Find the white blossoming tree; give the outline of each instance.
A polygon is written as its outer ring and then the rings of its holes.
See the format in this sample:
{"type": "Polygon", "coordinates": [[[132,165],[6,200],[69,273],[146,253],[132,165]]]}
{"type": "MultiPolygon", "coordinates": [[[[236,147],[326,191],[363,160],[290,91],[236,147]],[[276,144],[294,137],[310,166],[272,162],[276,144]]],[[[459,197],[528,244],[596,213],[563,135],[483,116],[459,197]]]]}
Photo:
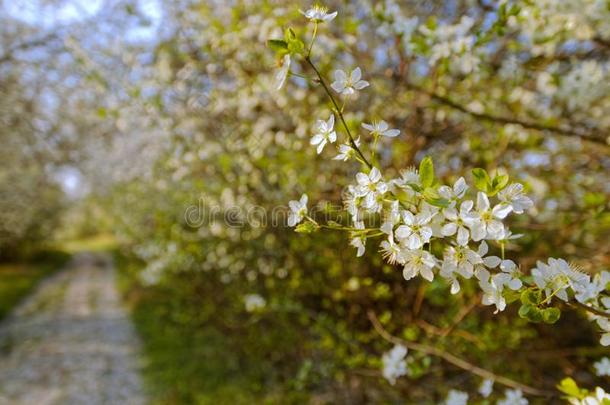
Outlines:
{"type": "MultiPolygon", "coordinates": [[[[213,392],[216,402],[236,402],[233,391],[210,386],[235,383],[250,402],[427,403],[546,403],[566,398],[573,403],[601,403],[606,398],[608,346],[610,342],[608,171],[610,115],[610,12],[605,1],[582,0],[522,2],[462,1],[435,2],[374,0],[314,4],[289,1],[159,1],[157,22],[147,26],[138,1],[117,1],[100,10],[96,17],[58,29],[49,43],[33,54],[52,67],[36,82],[44,84],[46,105],[56,105],[57,125],[40,126],[70,153],[59,160],[78,168],[91,186],[91,198],[105,208],[130,266],[126,272],[137,315],[147,318],[142,337],[166,349],[161,361],[151,353],[150,369],[172,381],[155,381],[161,397],[196,402],[213,392]],[[150,332],[157,324],[165,328],[162,334],[150,332]],[[209,364],[219,364],[219,372],[209,373],[209,364]],[[142,28],[127,30],[142,19],[142,28]]],[[[30,176],[16,176],[15,150],[23,149],[21,131],[7,133],[5,121],[41,113],[23,108],[21,87],[2,81],[3,159],[4,217],[14,220],[26,211],[4,207],[29,206],[30,176]]],[[[10,65],[11,75],[34,76],[28,63],[15,62],[23,53],[11,45],[0,57],[0,69],[10,65]]],[[[0,31],[14,42],[28,33],[4,24],[0,31]]],[[[31,26],[34,41],[47,37],[40,27],[31,26]]]]}

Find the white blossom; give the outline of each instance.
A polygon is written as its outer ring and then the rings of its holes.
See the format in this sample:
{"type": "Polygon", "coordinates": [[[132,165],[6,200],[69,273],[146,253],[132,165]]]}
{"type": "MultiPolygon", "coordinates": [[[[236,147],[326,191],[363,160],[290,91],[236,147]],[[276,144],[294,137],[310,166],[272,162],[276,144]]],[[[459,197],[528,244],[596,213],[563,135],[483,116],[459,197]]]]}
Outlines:
{"type": "Polygon", "coordinates": [[[572,405],[603,405],[607,404],[610,399],[610,393],[606,393],[601,387],[596,387],[594,393],[591,393],[582,399],[574,398],[569,398],[568,402],[572,405]]]}
{"type": "Polygon", "coordinates": [[[316,129],[317,133],[311,138],[310,143],[312,145],[317,145],[317,153],[320,154],[327,142],[331,143],[335,142],[337,138],[337,134],[334,130],[334,124],[335,120],[334,115],[332,113],[327,121],[322,120],[318,120],[316,124],[316,129]]]}
{"type": "Polygon", "coordinates": [[[536,285],[545,292],[546,297],[550,299],[551,296],[555,295],[563,301],[568,301],[567,287],[571,286],[586,286],[589,282],[589,276],[573,269],[570,266],[565,260],[559,259],[549,258],[548,265],[538,260],[537,265],[531,272],[536,285]]]}
{"type": "Polygon", "coordinates": [[[298,11],[311,21],[317,23],[329,22],[333,20],[337,16],[338,12],[336,11],[328,14],[328,8],[315,3],[311,8],[304,12],[300,10],[298,11]]]}
{"type": "Polygon", "coordinates": [[[503,286],[502,280],[498,279],[499,274],[494,274],[496,275],[491,276],[487,281],[481,280],[479,284],[483,291],[482,302],[483,305],[495,305],[496,309],[495,313],[502,311],[506,308],[506,301],[502,293],[504,285],[503,286]]]}
{"type": "Polygon", "coordinates": [[[456,245],[458,246],[450,246],[445,250],[443,263],[441,269],[441,275],[446,276],[456,273],[467,279],[471,278],[474,273],[475,266],[483,263],[483,260],[479,254],[466,246],[456,245]]]}
{"type": "Polygon", "coordinates": [[[283,56],[281,61],[281,65],[275,76],[276,86],[276,90],[280,90],[283,86],[290,71],[291,59],[289,53],[283,56]]]}
{"type": "Polygon", "coordinates": [[[402,249],[399,244],[394,241],[393,233],[388,234],[388,239],[381,242],[380,246],[382,253],[382,257],[390,264],[400,263],[404,263],[404,257],[402,249]]]}
{"type": "Polygon", "coordinates": [[[445,186],[447,185],[440,186],[438,190],[440,195],[448,200],[452,201],[463,198],[465,194],[468,189],[468,185],[466,183],[464,178],[460,177],[454,184],[453,187],[445,186]]]}
{"type": "Polygon", "coordinates": [[[396,379],[407,374],[407,370],[405,358],[408,349],[402,345],[395,345],[391,350],[383,354],[382,359],[383,368],[382,373],[383,377],[392,385],[395,385],[396,379]]]}
{"type": "Polygon", "coordinates": [[[362,123],[362,127],[369,131],[374,137],[382,136],[389,137],[395,137],[400,134],[400,130],[396,129],[390,129],[388,123],[382,120],[371,124],[362,123]]]}
{"type": "Polygon", "coordinates": [[[449,207],[443,210],[443,215],[449,221],[441,228],[441,234],[444,236],[451,236],[457,233],[457,243],[463,246],[467,245],[470,235],[469,229],[467,227],[473,225],[477,220],[476,216],[471,211],[474,203],[470,200],[466,200],[461,203],[459,210],[459,212],[453,207],[449,207]]]}
{"type": "MultiPolygon", "coordinates": [[[[339,153],[332,159],[337,160],[347,161],[356,153],[355,150],[350,143],[345,143],[340,145],[339,144],[338,151],[339,153]]],[[[356,147],[360,147],[360,138],[358,138],[354,140],[356,147]]]]}
{"type": "Polygon", "coordinates": [[[523,392],[519,389],[507,389],[505,392],[505,397],[497,402],[497,405],[528,405],[528,400],[523,397],[523,392]]]}
{"type": "Polygon", "coordinates": [[[610,358],[606,357],[605,357],[594,363],[595,372],[598,377],[606,376],[610,376],[610,358]]]}
{"type": "Polygon", "coordinates": [[[367,209],[376,212],[380,210],[382,205],[378,197],[382,197],[387,192],[388,188],[386,183],[382,181],[381,172],[376,168],[372,168],[369,174],[359,173],[355,176],[358,184],[356,191],[357,195],[364,198],[362,206],[367,209]]]}
{"type": "Polygon", "coordinates": [[[453,390],[453,389],[449,391],[447,396],[444,402],[444,405],[467,405],[468,397],[469,397],[467,393],[457,390],[453,390]]]}
{"type": "Polygon", "coordinates": [[[404,253],[404,259],[405,265],[403,271],[403,276],[407,281],[420,274],[425,280],[432,281],[434,277],[432,270],[437,264],[436,258],[430,253],[421,249],[417,249],[413,250],[406,250],[404,253]]]}
{"type": "MultiPolygon", "coordinates": [[[[357,249],[357,257],[360,257],[364,255],[366,246],[366,237],[356,232],[352,232],[352,237],[349,244],[357,249]]],[[[365,229],[364,222],[358,221],[354,223],[354,227],[359,230],[365,229]]]]}
{"type": "Polygon", "coordinates": [[[419,249],[425,244],[429,242],[433,234],[431,227],[428,225],[433,215],[430,213],[422,212],[415,215],[409,211],[403,210],[401,214],[403,224],[398,227],[395,233],[397,239],[409,249],[419,249]]]}
{"type": "Polygon", "coordinates": [[[498,199],[503,203],[507,205],[517,214],[521,214],[533,206],[532,200],[523,193],[523,185],[519,183],[512,183],[503,190],[498,193],[498,199]]]}
{"type": "Polygon", "coordinates": [[[300,223],[307,213],[307,206],[308,198],[306,194],[303,194],[299,201],[293,200],[289,202],[290,212],[288,218],[288,226],[292,227],[300,223]]]}
{"type": "Polygon", "coordinates": [[[248,294],[244,296],[244,300],[245,308],[247,312],[254,312],[258,311],[262,309],[266,306],[266,300],[261,296],[257,294],[248,294]]]}
{"type": "Polygon", "coordinates": [[[510,212],[511,208],[505,205],[499,204],[491,208],[489,200],[486,194],[482,192],[478,192],[477,197],[476,212],[475,210],[476,218],[470,226],[472,238],[475,241],[479,241],[485,238],[490,239],[496,239],[504,235],[504,226],[502,221],[510,212]]]}
{"type": "Polygon", "coordinates": [[[356,67],[349,76],[342,70],[336,70],[334,74],[335,81],[330,86],[337,92],[343,95],[347,96],[355,94],[357,90],[360,90],[370,85],[367,81],[361,80],[361,69],[358,67],[356,67]]]}
{"type": "Polygon", "coordinates": [[[479,394],[485,398],[489,397],[493,391],[494,380],[490,379],[484,379],[478,389],[479,394]]]}
{"type": "Polygon", "coordinates": [[[516,291],[520,289],[523,284],[519,277],[519,271],[517,265],[511,260],[503,260],[500,264],[500,269],[504,272],[498,275],[503,277],[504,283],[506,285],[512,290],[516,291]]]}

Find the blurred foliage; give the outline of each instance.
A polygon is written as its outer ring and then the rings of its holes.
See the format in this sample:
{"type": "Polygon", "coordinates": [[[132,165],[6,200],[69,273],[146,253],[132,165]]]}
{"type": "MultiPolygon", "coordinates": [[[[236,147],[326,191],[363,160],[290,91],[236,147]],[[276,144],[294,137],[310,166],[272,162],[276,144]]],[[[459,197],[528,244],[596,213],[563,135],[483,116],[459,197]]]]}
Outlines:
{"type": "MultiPolygon", "coordinates": [[[[591,361],[609,352],[597,344],[595,326],[576,310],[565,308],[556,324],[530,323],[518,316],[518,302],[499,315],[482,306],[475,284],[464,283],[461,293],[453,297],[444,281],[403,280],[400,269],[384,264],[371,241],[366,256],[358,260],[342,234],[297,234],[279,224],[248,221],[248,214],[265,211],[268,215],[305,192],[322,206],[340,203],[341,192],[359,168],[331,160],[328,150],[319,158],[309,143],[314,119],[328,115],[328,106],[318,86],[298,77],[290,77],[291,89],[275,93],[272,78],[277,63],[264,41],[281,37],[289,22],[301,38],[308,30],[298,9],[308,5],[282,0],[238,1],[184,1],[160,2],[161,23],[143,39],[132,39],[147,17],[137,1],[114,1],[94,16],[59,27],[37,26],[2,14],[1,37],[9,52],[0,64],[1,111],[0,192],[0,254],[48,238],[60,222],[66,239],[112,230],[120,246],[121,285],[144,343],[148,384],[159,403],[439,403],[451,387],[475,392],[481,380],[438,359],[413,351],[408,358],[409,375],[391,386],[381,377],[381,354],[391,348],[371,326],[367,313],[373,311],[392,335],[431,345],[501,374],[540,388],[552,389],[565,375],[574,375],[582,386],[608,383],[592,374],[591,361]],[[78,168],[90,191],[59,223],[65,199],[53,177],[65,165],[78,168]],[[244,296],[258,293],[267,303],[261,311],[246,312],[244,296]],[[46,37],[41,46],[18,47],[46,37]],[[198,223],[186,220],[193,211],[198,223]]],[[[505,172],[525,184],[537,207],[510,225],[525,236],[507,245],[507,254],[527,269],[546,256],[565,257],[593,275],[610,263],[609,160],[606,138],[610,124],[608,93],[588,91],[573,98],[568,78],[588,61],[607,65],[608,48],[589,37],[585,50],[564,45],[575,35],[569,25],[534,44],[519,40],[531,31],[542,32],[544,27],[523,22],[523,32],[511,31],[507,9],[485,1],[399,2],[399,11],[428,25],[457,24],[466,13],[473,18],[483,44],[474,55],[483,60],[477,70],[465,74],[450,57],[428,66],[430,46],[422,43],[415,54],[407,54],[399,37],[379,31],[392,23],[385,1],[327,2],[340,16],[321,30],[315,56],[323,75],[360,65],[373,90],[350,102],[347,124],[356,132],[361,121],[381,117],[403,132],[391,145],[381,140],[378,164],[391,176],[431,155],[439,178],[448,183],[478,167],[505,172]],[[595,132],[595,140],[545,129],[574,126],[595,132]],[[557,84],[557,95],[548,96],[546,82],[557,84]]],[[[305,66],[294,66],[295,71],[308,75],[305,66]]]]}
{"type": "Polygon", "coordinates": [[[32,256],[27,261],[11,262],[7,262],[0,264],[0,320],[6,316],[14,306],[30,293],[35,286],[44,278],[52,274],[63,267],[70,255],[61,251],[41,251],[32,256]]]}

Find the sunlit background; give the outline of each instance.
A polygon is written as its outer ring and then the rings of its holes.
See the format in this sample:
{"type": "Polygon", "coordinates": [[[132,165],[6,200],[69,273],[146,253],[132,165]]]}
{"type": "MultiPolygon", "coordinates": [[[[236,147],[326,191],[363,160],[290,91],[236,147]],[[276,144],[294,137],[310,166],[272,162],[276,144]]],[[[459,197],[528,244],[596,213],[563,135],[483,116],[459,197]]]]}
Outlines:
{"type": "MultiPolygon", "coordinates": [[[[345,134],[337,119],[338,142],[318,154],[310,142],[318,119],[328,119],[332,106],[307,62],[292,56],[291,73],[280,91],[275,78],[283,59],[268,46],[268,39],[282,39],[288,26],[308,45],[313,26],[302,13],[313,4],[283,0],[0,0],[0,404],[88,404],[383,403],[462,404],[466,392],[471,404],[525,404],[563,403],[557,385],[568,376],[586,389],[610,388],[610,350],[599,341],[609,330],[572,302],[555,301],[562,314],[556,324],[534,322],[519,314],[520,296],[509,297],[505,312],[482,304],[476,277],[461,280],[461,291],[454,295],[447,279],[404,279],[401,266],[387,263],[379,252],[381,239],[369,238],[364,256],[359,258],[347,232],[297,233],[284,223],[288,202],[307,194],[310,208],[322,213],[341,206],[345,191],[362,168],[356,160],[333,159],[345,134]],[[398,356],[403,368],[397,381],[387,376],[389,356],[398,356]],[[414,343],[420,350],[392,351],[398,341],[414,343]]],[[[565,258],[573,268],[592,277],[609,270],[610,258],[610,5],[606,0],[532,1],[327,1],[336,19],[319,24],[311,58],[330,84],[335,70],[360,67],[370,86],[342,104],[347,123],[366,151],[378,148],[374,161],[388,179],[432,156],[439,181],[452,185],[462,175],[471,184],[473,167],[507,175],[523,185],[534,206],[506,221],[518,238],[490,244],[492,252],[518,262],[523,281],[532,283],[531,268],[550,257],[565,258]],[[360,124],[383,119],[401,135],[374,142],[360,124]]],[[[442,258],[441,243],[428,250],[442,258]]]]}

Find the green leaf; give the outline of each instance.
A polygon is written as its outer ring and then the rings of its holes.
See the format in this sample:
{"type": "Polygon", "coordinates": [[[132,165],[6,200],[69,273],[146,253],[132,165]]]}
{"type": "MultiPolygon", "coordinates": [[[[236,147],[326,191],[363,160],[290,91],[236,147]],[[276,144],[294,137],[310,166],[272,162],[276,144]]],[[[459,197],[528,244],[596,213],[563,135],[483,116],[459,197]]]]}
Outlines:
{"type": "Polygon", "coordinates": [[[522,318],[526,319],[530,319],[527,317],[534,307],[532,305],[528,304],[524,304],[519,308],[518,313],[518,315],[522,318]]]}
{"type": "Polygon", "coordinates": [[[541,322],[543,319],[543,315],[541,310],[537,307],[533,305],[529,304],[523,304],[520,308],[518,312],[519,316],[530,321],[530,322],[537,323],[541,322]]]}
{"type": "Polygon", "coordinates": [[[286,28],[284,35],[284,42],[286,43],[286,47],[287,51],[291,54],[300,54],[304,53],[305,49],[305,45],[296,35],[296,34],[292,28],[286,28]]]}
{"type": "Polygon", "coordinates": [[[432,186],[434,182],[434,168],[432,159],[428,155],[420,162],[419,169],[419,175],[421,184],[424,188],[432,186]]]}
{"type": "Polygon", "coordinates": [[[492,187],[494,192],[496,193],[500,191],[506,187],[508,185],[509,177],[508,175],[496,175],[493,180],[492,183],[492,187]]]}
{"type": "Polygon", "coordinates": [[[518,291],[509,290],[505,290],[505,291],[503,294],[507,304],[510,304],[516,301],[520,298],[520,295],[518,291]]]}
{"type": "Polygon", "coordinates": [[[285,40],[287,43],[291,41],[296,39],[296,35],[293,29],[291,28],[287,28],[284,33],[285,40]]]}
{"type": "Polygon", "coordinates": [[[543,320],[545,323],[552,324],[556,323],[559,319],[561,314],[561,311],[557,308],[553,307],[550,307],[543,310],[542,313],[543,320]]]}
{"type": "Polygon", "coordinates": [[[568,377],[563,379],[558,385],[557,388],[562,392],[568,396],[580,399],[582,399],[588,394],[587,390],[580,389],[576,383],[573,379],[568,377]]]}
{"type": "Polygon", "coordinates": [[[521,293],[520,299],[523,304],[536,305],[541,304],[539,303],[543,300],[542,293],[540,290],[529,289],[525,290],[521,293]]]}
{"type": "Polygon", "coordinates": [[[472,170],[472,174],[474,178],[474,183],[477,188],[482,191],[486,192],[490,189],[491,181],[489,176],[485,169],[480,168],[476,168],[472,170]]]}
{"type": "Polygon", "coordinates": [[[276,52],[280,53],[285,52],[288,50],[288,46],[286,41],[282,40],[275,39],[271,39],[267,41],[267,46],[276,52]]]}
{"type": "Polygon", "coordinates": [[[423,190],[423,196],[425,201],[434,206],[441,207],[447,207],[450,203],[450,201],[444,198],[442,198],[434,188],[429,187],[423,190]]]}

